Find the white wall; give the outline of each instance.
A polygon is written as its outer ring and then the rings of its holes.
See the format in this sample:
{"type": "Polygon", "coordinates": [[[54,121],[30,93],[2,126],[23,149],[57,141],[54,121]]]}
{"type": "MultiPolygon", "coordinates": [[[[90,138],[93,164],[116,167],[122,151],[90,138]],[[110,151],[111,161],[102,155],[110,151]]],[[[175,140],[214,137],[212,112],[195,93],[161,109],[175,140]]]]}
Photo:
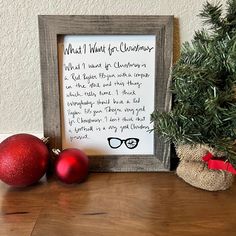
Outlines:
{"type": "MultiPolygon", "coordinates": [[[[177,19],[175,22],[175,43],[174,52],[175,58],[178,56],[179,44],[192,38],[193,31],[202,27],[200,19],[197,16],[205,0],[106,0],[14,0],[0,0],[0,53],[0,139],[5,135],[22,132],[34,133],[39,134],[43,132],[42,113],[42,106],[40,68],[39,55],[38,28],[37,15],[46,14],[103,15],[174,15],[177,19]]],[[[220,0],[224,5],[226,0],[220,0]]]]}

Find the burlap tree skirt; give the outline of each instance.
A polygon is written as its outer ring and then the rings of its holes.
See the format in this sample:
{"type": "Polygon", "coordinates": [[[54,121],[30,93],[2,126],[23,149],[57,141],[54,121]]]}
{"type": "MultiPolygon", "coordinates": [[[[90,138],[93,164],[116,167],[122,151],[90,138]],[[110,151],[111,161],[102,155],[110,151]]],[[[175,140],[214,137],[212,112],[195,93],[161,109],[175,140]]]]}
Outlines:
{"type": "Polygon", "coordinates": [[[234,178],[233,174],[229,172],[221,170],[213,170],[209,169],[206,163],[202,161],[202,157],[208,152],[211,152],[213,155],[218,157],[223,156],[223,153],[215,150],[207,146],[197,145],[193,146],[187,145],[181,145],[176,147],[177,154],[180,159],[180,162],[177,168],[176,172],[178,176],[191,185],[198,188],[210,191],[214,191],[225,190],[231,187],[233,182],[234,178]]]}

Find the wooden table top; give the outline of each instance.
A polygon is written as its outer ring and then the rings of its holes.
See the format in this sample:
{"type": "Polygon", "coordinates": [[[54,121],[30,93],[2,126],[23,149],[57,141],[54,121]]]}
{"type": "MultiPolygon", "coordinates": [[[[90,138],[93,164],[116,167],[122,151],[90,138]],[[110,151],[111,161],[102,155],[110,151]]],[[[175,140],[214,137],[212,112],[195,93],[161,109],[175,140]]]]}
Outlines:
{"type": "Polygon", "coordinates": [[[31,187],[19,189],[11,188],[0,182],[0,236],[14,235],[21,236],[27,235],[40,236],[71,236],[75,235],[86,236],[94,235],[99,236],[146,236],[157,235],[164,236],[169,235],[180,236],[200,236],[209,235],[226,236],[236,235],[236,183],[231,189],[220,192],[209,192],[197,189],[185,183],[173,173],[95,173],[90,175],[87,181],[81,184],[73,185],[65,185],[54,179],[41,181],[41,183],[31,187]]]}

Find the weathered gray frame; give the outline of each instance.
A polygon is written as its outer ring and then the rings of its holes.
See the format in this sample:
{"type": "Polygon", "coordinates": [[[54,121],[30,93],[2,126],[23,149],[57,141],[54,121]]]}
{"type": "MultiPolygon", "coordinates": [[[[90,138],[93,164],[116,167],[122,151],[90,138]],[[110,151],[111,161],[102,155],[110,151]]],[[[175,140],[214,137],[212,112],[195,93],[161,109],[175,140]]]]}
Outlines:
{"type": "MultiPolygon", "coordinates": [[[[156,35],[156,70],[155,68],[156,83],[155,106],[160,110],[165,111],[169,111],[171,106],[171,96],[168,90],[170,79],[170,71],[172,63],[173,39],[173,16],[103,16],[51,15],[38,15],[39,29],[40,51],[43,102],[43,111],[44,133],[45,137],[50,137],[49,147],[62,149],[61,130],[60,91],[58,75],[58,62],[57,41],[58,35],[145,35],[156,35]]],[[[102,157],[90,156],[90,170],[96,172],[144,172],[167,171],[170,169],[170,144],[165,142],[155,134],[155,153],[154,155],[104,156],[102,157]]]]}

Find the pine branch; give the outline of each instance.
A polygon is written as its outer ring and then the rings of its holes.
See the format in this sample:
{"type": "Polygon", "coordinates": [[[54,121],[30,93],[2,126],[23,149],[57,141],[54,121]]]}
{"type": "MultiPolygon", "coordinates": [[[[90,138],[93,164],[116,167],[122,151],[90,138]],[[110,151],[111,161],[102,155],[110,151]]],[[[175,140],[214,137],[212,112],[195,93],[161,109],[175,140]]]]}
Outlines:
{"type": "Polygon", "coordinates": [[[203,7],[203,9],[200,13],[199,15],[202,19],[203,18],[205,24],[210,25],[210,28],[214,30],[217,30],[225,26],[224,25],[222,18],[221,19],[222,13],[222,4],[219,3],[215,5],[210,4],[212,3],[207,2],[206,3],[203,7]]]}
{"type": "Polygon", "coordinates": [[[235,27],[236,25],[236,0],[228,0],[227,3],[227,7],[226,11],[227,13],[226,15],[227,23],[231,25],[229,26],[235,27]]]}
{"type": "Polygon", "coordinates": [[[151,115],[151,119],[154,123],[154,130],[167,139],[172,141],[178,144],[182,143],[193,144],[206,144],[216,148],[225,152],[231,164],[236,167],[236,147],[235,143],[236,137],[236,0],[228,0],[227,5],[228,5],[225,17],[222,17],[222,8],[220,4],[214,6],[207,2],[204,6],[200,16],[204,18],[205,23],[210,24],[212,30],[209,34],[204,29],[200,31],[196,31],[193,39],[191,43],[187,42],[183,44],[180,57],[173,69],[172,74],[172,83],[171,90],[174,95],[174,103],[173,110],[168,113],[156,111],[151,115]]]}
{"type": "Polygon", "coordinates": [[[207,30],[201,29],[203,30],[199,30],[195,31],[195,34],[193,40],[196,41],[200,41],[202,43],[210,43],[212,39],[210,35],[205,31],[207,30]]]}

